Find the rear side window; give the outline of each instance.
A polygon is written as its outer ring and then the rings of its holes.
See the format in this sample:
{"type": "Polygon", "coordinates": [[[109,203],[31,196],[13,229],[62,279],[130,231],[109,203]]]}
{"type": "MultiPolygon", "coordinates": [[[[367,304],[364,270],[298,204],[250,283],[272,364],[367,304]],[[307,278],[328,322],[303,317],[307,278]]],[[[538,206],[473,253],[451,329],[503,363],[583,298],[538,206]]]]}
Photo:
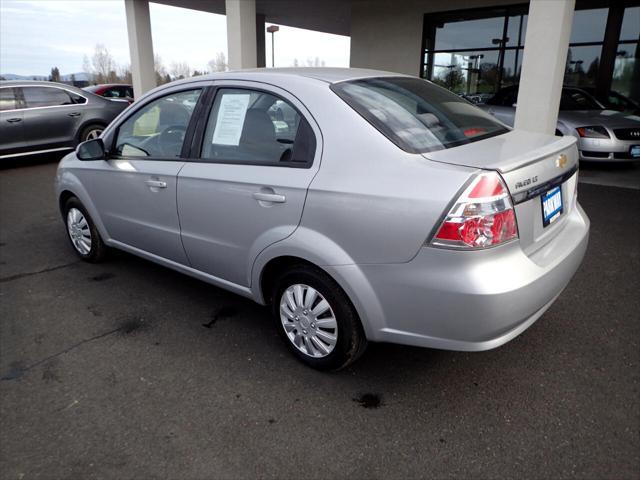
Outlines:
{"type": "Polygon", "coordinates": [[[199,97],[202,90],[193,90],[177,92],[152,101],[139,109],[119,127],[115,145],[115,154],[119,156],[132,157],[145,157],[168,158],[179,157],[181,152],[186,132],[199,97]]]}
{"type": "Polygon", "coordinates": [[[0,111],[12,110],[16,109],[16,100],[13,88],[0,88],[0,111]]]}
{"type": "Polygon", "coordinates": [[[420,79],[407,77],[383,77],[337,83],[331,86],[332,90],[382,133],[403,150],[412,153],[421,153],[448,148],[504,133],[509,131],[488,114],[452,93],[442,88],[420,79]]]}
{"type": "Polygon", "coordinates": [[[22,87],[24,99],[26,103],[27,108],[48,107],[52,106],[69,105],[74,103],[69,95],[66,91],[59,88],[51,87],[37,87],[22,87]]]}
{"type": "Polygon", "coordinates": [[[312,163],[316,148],[315,137],[311,128],[303,116],[288,102],[269,93],[245,89],[218,89],[204,135],[201,158],[228,163],[237,163],[285,166],[304,166],[312,163]]]}
{"type": "Polygon", "coordinates": [[[88,101],[87,100],[86,98],[74,92],[68,92],[68,93],[71,98],[73,103],[76,104],[84,104],[88,101]]]}

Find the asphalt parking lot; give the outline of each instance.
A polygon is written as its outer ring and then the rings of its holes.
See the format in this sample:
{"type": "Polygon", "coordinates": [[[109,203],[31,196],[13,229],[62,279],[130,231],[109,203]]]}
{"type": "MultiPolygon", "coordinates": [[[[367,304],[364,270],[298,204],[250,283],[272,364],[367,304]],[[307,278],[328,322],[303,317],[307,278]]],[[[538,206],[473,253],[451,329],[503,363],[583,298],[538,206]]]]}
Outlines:
{"type": "Polygon", "coordinates": [[[548,312],[524,334],[497,350],[470,354],[374,344],[355,366],[338,373],[324,374],[305,368],[285,350],[264,308],[229,293],[126,254],[115,253],[107,264],[91,265],[78,261],[67,241],[51,187],[56,164],[42,161],[0,170],[0,477],[4,479],[126,478],[419,478],[638,478],[640,474],[640,214],[640,189],[579,184],[580,200],[592,221],[591,241],[585,261],[572,282],[548,312]]]}

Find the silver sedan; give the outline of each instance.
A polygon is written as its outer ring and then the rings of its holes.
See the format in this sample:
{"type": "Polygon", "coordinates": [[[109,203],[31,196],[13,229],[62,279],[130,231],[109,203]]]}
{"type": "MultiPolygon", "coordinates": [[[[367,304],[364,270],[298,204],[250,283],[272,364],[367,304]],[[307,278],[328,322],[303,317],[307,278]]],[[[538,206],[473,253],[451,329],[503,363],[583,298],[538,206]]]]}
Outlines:
{"type": "MultiPolygon", "coordinates": [[[[581,161],[627,162],[640,161],[640,117],[607,109],[588,93],[578,88],[564,87],[562,91],[556,134],[576,137],[581,161]]],[[[509,126],[513,126],[515,117],[515,106],[518,90],[518,86],[511,86],[501,90],[491,99],[481,107],[509,126]]]]}
{"type": "Polygon", "coordinates": [[[270,306],[279,332],[294,356],[316,369],[338,369],[356,360],[369,341],[468,351],[488,350],[513,339],[540,318],[564,289],[582,261],[588,242],[589,221],[576,199],[578,152],[575,138],[511,131],[486,113],[444,89],[414,77],[368,70],[307,68],[243,71],[195,78],[162,86],[141,98],[110,125],[99,139],[88,141],[61,161],[55,185],[70,244],[81,258],[92,263],[103,259],[109,248],[118,248],[270,306]]]}

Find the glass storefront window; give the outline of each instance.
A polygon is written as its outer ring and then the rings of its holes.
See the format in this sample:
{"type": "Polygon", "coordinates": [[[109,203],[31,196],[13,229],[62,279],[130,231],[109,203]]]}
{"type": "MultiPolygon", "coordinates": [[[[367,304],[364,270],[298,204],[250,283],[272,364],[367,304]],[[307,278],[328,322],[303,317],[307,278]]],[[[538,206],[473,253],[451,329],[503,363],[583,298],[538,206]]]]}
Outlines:
{"type": "Polygon", "coordinates": [[[521,71],[523,53],[523,49],[515,49],[511,50],[506,50],[504,56],[502,82],[502,87],[513,85],[518,83],[521,71]]]}
{"type": "Polygon", "coordinates": [[[443,50],[470,49],[488,47],[495,47],[494,41],[502,39],[504,24],[504,17],[495,17],[445,23],[442,27],[437,29],[435,45],[435,50],[443,50]]]}
{"type": "Polygon", "coordinates": [[[594,87],[600,60],[602,45],[596,45],[594,46],[570,46],[567,55],[567,59],[564,80],[564,85],[579,87],[594,87]]]}
{"type": "Polygon", "coordinates": [[[625,9],[621,31],[620,38],[621,41],[640,41],[640,7],[629,7],[625,9]]]}
{"type": "Polygon", "coordinates": [[[498,70],[499,51],[468,51],[466,52],[442,52],[434,54],[434,61],[432,81],[458,94],[496,93],[498,86],[499,79],[498,70]]]}
{"type": "Polygon", "coordinates": [[[640,102],[640,43],[628,43],[624,44],[619,44],[615,62],[611,89],[628,97],[637,102],[640,102]]]}
{"type": "MultiPolygon", "coordinates": [[[[459,94],[482,96],[519,82],[528,20],[528,5],[516,4],[503,7],[472,9],[429,14],[425,16],[425,48],[423,60],[423,76],[459,94]]],[[[599,92],[610,89],[638,100],[640,94],[640,8],[635,1],[576,0],[564,79],[565,86],[596,88],[599,92]],[[622,15],[621,31],[617,44],[604,38],[608,24],[613,30],[622,15]],[[600,64],[610,65],[615,56],[614,71],[602,70],[600,64]],[[625,7],[626,2],[635,5],[625,7]]]]}
{"type": "Polygon", "coordinates": [[[601,9],[577,10],[574,12],[570,43],[601,42],[604,40],[604,36],[608,13],[608,8],[599,8],[601,9]]]}
{"type": "Polygon", "coordinates": [[[521,15],[510,16],[508,20],[507,39],[506,46],[523,46],[526,34],[526,29],[527,25],[528,15],[525,14],[521,15]]]}

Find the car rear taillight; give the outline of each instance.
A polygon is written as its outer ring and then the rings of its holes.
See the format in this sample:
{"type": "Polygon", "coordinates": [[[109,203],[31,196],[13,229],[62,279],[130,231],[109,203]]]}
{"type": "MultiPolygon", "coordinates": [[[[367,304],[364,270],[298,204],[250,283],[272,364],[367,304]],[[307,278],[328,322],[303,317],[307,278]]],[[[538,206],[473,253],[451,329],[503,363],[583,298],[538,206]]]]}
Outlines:
{"type": "Polygon", "coordinates": [[[431,241],[431,245],[442,247],[472,249],[480,249],[498,245],[518,237],[516,218],[510,195],[507,188],[497,172],[487,172],[477,176],[465,190],[455,203],[439,227],[437,232],[431,241]]]}

